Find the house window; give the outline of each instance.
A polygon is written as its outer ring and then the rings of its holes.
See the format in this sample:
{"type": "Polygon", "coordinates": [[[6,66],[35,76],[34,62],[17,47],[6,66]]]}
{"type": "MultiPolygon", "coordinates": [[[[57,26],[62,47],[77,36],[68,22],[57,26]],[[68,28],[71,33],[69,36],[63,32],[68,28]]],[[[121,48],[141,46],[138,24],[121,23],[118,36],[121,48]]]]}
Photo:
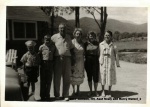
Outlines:
{"type": "Polygon", "coordinates": [[[9,30],[8,21],[6,21],[6,40],[9,40],[9,30]]]}
{"type": "Polygon", "coordinates": [[[12,29],[13,33],[13,39],[16,40],[29,40],[27,39],[33,40],[37,40],[37,23],[36,22],[24,21],[12,21],[12,25],[13,25],[12,29]]]}

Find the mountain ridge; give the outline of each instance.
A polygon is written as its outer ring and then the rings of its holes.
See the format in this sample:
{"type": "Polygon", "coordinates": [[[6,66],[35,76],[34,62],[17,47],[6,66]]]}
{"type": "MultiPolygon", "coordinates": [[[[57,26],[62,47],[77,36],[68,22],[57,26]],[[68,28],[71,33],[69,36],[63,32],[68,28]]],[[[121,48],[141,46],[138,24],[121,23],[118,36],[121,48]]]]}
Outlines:
{"type": "MultiPolygon", "coordinates": [[[[143,32],[147,32],[147,23],[140,24],[136,24],[128,22],[121,22],[120,20],[112,19],[107,19],[106,30],[111,30],[112,32],[119,31],[120,33],[127,32],[131,33],[136,32],[138,33],[143,32]]],[[[80,19],[80,27],[82,28],[83,32],[83,34],[87,34],[89,31],[93,31],[97,33],[99,33],[99,31],[100,31],[98,26],[94,19],[92,18],[87,17],[83,17],[81,18],[80,19]]],[[[75,27],[75,20],[71,19],[72,20],[67,20],[61,17],[56,17],[55,20],[55,24],[56,22],[55,26],[57,27],[59,23],[61,23],[62,22],[67,24],[67,28],[69,32],[73,32],[73,31],[75,27]]],[[[100,22],[99,19],[98,22],[100,22]]]]}

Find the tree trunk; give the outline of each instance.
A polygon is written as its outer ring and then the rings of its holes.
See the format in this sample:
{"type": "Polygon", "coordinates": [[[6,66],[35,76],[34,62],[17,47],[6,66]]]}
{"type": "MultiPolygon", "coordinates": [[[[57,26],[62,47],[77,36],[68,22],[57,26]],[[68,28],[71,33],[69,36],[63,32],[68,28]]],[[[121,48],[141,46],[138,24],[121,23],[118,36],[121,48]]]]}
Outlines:
{"type": "Polygon", "coordinates": [[[103,29],[103,38],[104,36],[105,31],[107,20],[107,9],[108,8],[104,7],[104,16],[103,29]]]}
{"type": "Polygon", "coordinates": [[[107,21],[107,8],[105,7],[101,7],[101,16],[100,25],[101,29],[100,29],[99,42],[102,42],[104,38],[104,35],[107,21]]]}
{"type": "Polygon", "coordinates": [[[80,27],[79,14],[79,7],[75,7],[75,27],[80,27]]]}
{"type": "Polygon", "coordinates": [[[54,11],[52,9],[51,21],[51,36],[52,36],[54,32],[53,33],[54,27],[54,11]]]}
{"type": "Polygon", "coordinates": [[[101,21],[100,19],[101,23],[100,21],[101,25],[103,22],[103,7],[101,7],[101,21]]]}

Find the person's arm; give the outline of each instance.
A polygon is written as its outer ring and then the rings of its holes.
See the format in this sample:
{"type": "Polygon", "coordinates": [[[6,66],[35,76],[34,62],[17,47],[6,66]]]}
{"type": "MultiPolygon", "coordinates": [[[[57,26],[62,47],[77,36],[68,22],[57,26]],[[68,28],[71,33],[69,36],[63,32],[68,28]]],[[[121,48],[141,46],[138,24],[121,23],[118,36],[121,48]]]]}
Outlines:
{"type": "Polygon", "coordinates": [[[98,55],[98,59],[100,56],[100,46],[99,45],[101,44],[96,45],[98,46],[98,54],[97,52],[98,55]]]}
{"type": "Polygon", "coordinates": [[[71,66],[75,66],[76,61],[75,60],[75,53],[73,47],[71,50],[70,48],[71,56],[71,66]]]}
{"type": "Polygon", "coordinates": [[[85,42],[83,48],[84,46],[84,62],[86,59],[86,54],[87,42],[85,42]]]}
{"type": "Polygon", "coordinates": [[[42,47],[40,45],[38,53],[39,61],[39,66],[41,66],[42,58],[42,47]]]}
{"type": "Polygon", "coordinates": [[[26,70],[25,63],[23,63],[23,72],[24,74],[23,79],[24,77],[23,82],[26,83],[27,81],[28,75],[27,77],[26,70]]]}
{"type": "Polygon", "coordinates": [[[23,75],[24,73],[23,78],[24,78],[23,81],[25,84],[27,81],[27,77],[28,79],[26,72],[26,68],[25,64],[27,60],[27,56],[28,55],[24,54],[21,59],[20,61],[23,63],[23,75]]]}
{"type": "Polygon", "coordinates": [[[56,51],[56,47],[54,43],[54,42],[51,41],[51,45],[53,46],[53,51],[52,49],[53,54],[52,52],[53,58],[53,62],[55,60],[55,56],[54,58],[56,51]]]}
{"type": "Polygon", "coordinates": [[[26,74],[25,69],[25,64],[27,60],[27,58],[26,54],[24,54],[21,59],[20,61],[23,63],[23,68],[24,74],[26,74]]]}
{"type": "MultiPolygon", "coordinates": [[[[99,56],[99,60],[100,58],[100,56],[101,51],[100,47],[101,49],[100,44],[99,42],[98,50],[99,56]]],[[[100,61],[99,62],[100,64],[100,61]]]]}
{"type": "Polygon", "coordinates": [[[114,51],[116,62],[116,66],[119,67],[120,67],[119,59],[117,46],[114,46],[114,51]]]}
{"type": "Polygon", "coordinates": [[[39,54],[37,54],[38,67],[37,73],[37,77],[39,77],[39,75],[41,64],[41,58],[39,54]]]}
{"type": "Polygon", "coordinates": [[[73,42],[74,44],[73,40],[74,41],[73,39],[72,41],[70,37],[70,48],[71,58],[71,66],[75,66],[75,54],[74,49],[74,45],[73,42]]]}
{"type": "Polygon", "coordinates": [[[51,38],[51,42],[55,44],[55,37],[58,35],[53,35],[51,38]]]}
{"type": "Polygon", "coordinates": [[[102,53],[103,53],[104,49],[103,51],[102,46],[103,45],[99,44],[99,62],[102,66],[104,62],[104,57],[102,53]]]}

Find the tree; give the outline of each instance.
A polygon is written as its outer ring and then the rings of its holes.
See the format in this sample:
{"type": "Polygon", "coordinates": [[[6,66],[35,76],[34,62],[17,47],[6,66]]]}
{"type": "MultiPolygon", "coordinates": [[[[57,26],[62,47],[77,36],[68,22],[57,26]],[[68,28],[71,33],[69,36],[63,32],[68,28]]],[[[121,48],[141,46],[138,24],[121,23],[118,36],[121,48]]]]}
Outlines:
{"type": "Polygon", "coordinates": [[[115,31],[113,36],[115,36],[113,38],[117,41],[119,41],[120,37],[119,39],[120,35],[120,32],[119,31],[115,31]]]}
{"type": "Polygon", "coordinates": [[[59,15],[63,15],[64,12],[68,14],[72,14],[74,10],[78,11],[76,12],[77,16],[76,18],[77,22],[76,20],[77,26],[79,26],[79,8],[71,7],[61,7],[47,6],[43,6],[39,8],[41,8],[41,11],[42,9],[44,13],[50,17],[51,23],[51,35],[53,35],[54,27],[54,21],[55,17],[57,17],[59,15]]]}
{"type": "Polygon", "coordinates": [[[76,24],[75,25],[76,27],[80,27],[80,25],[79,14],[79,10],[80,8],[79,7],[75,7],[75,19],[76,23],[75,21],[76,24]]]}
{"type": "Polygon", "coordinates": [[[83,9],[85,9],[87,13],[92,15],[100,30],[99,42],[103,41],[104,37],[105,30],[107,21],[107,16],[108,16],[107,12],[107,8],[105,7],[99,7],[101,8],[97,7],[83,7],[83,9]],[[100,16],[100,21],[99,23],[95,16],[95,12],[97,12],[100,16]]]}
{"type": "Polygon", "coordinates": [[[80,22],[79,18],[80,12],[79,13],[80,7],[76,6],[78,7],[64,7],[65,12],[69,14],[69,15],[73,13],[74,11],[75,13],[75,27],[80,27],[80,22]]]}
{"type": "Polygon", "coordinates": [[[44,6],[45,7],[40,7],[43,12],[48,16],[50,17],[51,23],[51,28],[50,32],[51,30],[51,35],[53,35],[54,21],[54,19],[55,15],[54,17],[55,12],[55,8],[54,7],[50,7],[44,6]]]}
{"type": "Polygon", "coordinates": [[[123,32],[121,35],[122,39],[127,40],[128,37],[129,39],[129,35],[130,36],[128,32],[123,32]]]}

